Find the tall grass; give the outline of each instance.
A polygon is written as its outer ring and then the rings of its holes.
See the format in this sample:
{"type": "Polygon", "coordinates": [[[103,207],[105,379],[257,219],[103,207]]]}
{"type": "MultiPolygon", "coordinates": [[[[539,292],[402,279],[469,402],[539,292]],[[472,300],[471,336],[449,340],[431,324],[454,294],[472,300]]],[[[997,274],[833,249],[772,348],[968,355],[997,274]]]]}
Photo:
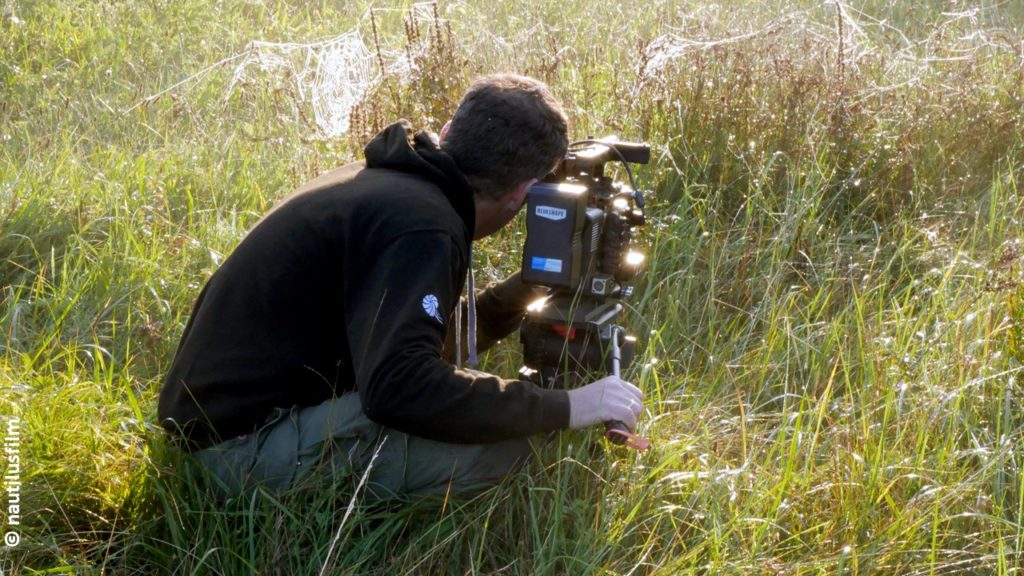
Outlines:
{"type": "MultiPolygon", "coordinates": [[[[360,574],[885,574],[1018,573],[1024,557],[1024,482],[1020,476],[1024,295],[1020,230],[1024,100],[1024,8],[1014,2],[787,1],[659,2],[606,5],[579,1],[394,3],[154,2],[6,2],[0,22],[0,414],[22,420],[22,541],[0,555],[5,573],[360,574]],[[613,134],[653,144],[656,160],[636,173],[650,195],[646,269],[625,321],[645,342],[629,376],[648,393],[642,431],[656,446],[642,455],[606,445],[598,432],[563,433],[542,444],[532,464],[501,486],[475,498],[369,505],[349,483],[319,492],[213,501],[200,475],[171,450],[153,423],[159,384],[200,286],[261,214],[294,186],[324,169],[351,160],[372,132],[399,116],[437,131],[473,76],[508,69],[541,77],[564,99],[577,136],[613,134]],[[238,54],[253,54],[253,42],[314,43],[356,29],[379,64],[413,63],[400,74],[389,68],[354,111],[347,134],[325,139],[290,73],[238,75],[238,54]]],[[[514,226],[484,242],[478,274],[497,277],[513,269],[524,231],[514,226]]],[[[487,369],[514,375],[520,357],[513,341],[487,356],[487,369]]]]}

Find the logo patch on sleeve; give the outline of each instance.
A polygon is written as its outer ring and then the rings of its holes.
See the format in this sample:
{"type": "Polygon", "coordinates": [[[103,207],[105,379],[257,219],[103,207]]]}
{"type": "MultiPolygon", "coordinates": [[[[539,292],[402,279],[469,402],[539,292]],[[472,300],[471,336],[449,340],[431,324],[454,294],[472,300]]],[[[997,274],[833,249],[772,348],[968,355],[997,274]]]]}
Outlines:
{"type": "Polygon", "coordinates": [[[437,320],[439,323],[444,324],[444,320],[441,316],[439,309],[439,300],[434,294],[428,294],[423,297],[421,304],[424,310],[429,316],[437,320]]]}

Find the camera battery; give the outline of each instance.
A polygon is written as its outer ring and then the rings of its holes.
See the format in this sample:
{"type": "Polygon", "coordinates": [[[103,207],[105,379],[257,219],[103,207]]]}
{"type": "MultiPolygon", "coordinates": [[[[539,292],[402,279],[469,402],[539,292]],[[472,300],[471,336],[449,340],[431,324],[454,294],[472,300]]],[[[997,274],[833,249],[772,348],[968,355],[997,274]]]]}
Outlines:
{"type": "Polygon", "coordinates": [[[527,235],[523,253],[522,276],[524,282],[561,288],[576,288],[584,268],[584,233],[588,198],[586,186],[563,183],[536,183],[530,189],[527,196],[527,213],[526,217],[527,235]]]}

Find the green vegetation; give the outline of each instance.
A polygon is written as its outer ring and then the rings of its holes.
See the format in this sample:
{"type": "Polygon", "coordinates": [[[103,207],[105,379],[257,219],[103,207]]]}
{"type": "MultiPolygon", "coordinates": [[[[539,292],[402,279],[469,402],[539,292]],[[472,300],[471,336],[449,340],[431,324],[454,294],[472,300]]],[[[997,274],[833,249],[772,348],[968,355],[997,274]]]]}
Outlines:
{"type": "MultiPolygon", "coordinates": [[[[5,0],[0,26],[0,416],[20,418],[21,543],[0,551],[0,570],[8,574],[245,574],[647,574],[1017,574],[1024,563],[1024,384],[1024,256],[1020,181],[1024,175],[1024,5],[1014,1],[898,0],[817,1],[477,2],[408,3],[166,0],[5,0]],[[259,216],[294,186],[326,168],[352,160],[369,134],[399,116],[437,131],[472,78],[497,69],[544,78],[565,102],[577,136],[612,134],[653,143],[656,162],[636,172],[641,186],[653,190],[645,236],[649,267],[630,304],[627,324],[647,342],[629,377],[647,391],[649,409],[641,430],[656,446],[642,455],[606,445],[598,431],[560,434],[521,473],[476,499],[372,507],[346,487],[321,493],[213,502],[174,460],[153,422],[160,381],[200,286],[259,216]],[[349,115],[349,131],[326,138],[300,68],[325,42],[354,29],[368,47],[370,73],[385,72],[349,115]]],[[[514,268],[523,230],[513,227],[485,243],[477,278],[498,277],[514,268]]],[[[487,369],[511,376],[519,364],[512,341],[487,357],[487,369]]]]}

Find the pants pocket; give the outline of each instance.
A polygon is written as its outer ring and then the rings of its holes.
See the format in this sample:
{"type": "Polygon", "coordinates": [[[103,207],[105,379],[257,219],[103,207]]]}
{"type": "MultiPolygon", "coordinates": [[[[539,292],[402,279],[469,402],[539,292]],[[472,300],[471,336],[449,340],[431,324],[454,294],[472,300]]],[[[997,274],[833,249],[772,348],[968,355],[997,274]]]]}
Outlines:
{"type": "Polygon", "coordinates": [[[298,445],[298,464],[295,482],[302,485],[312,482],[335,483],[346,481],[362,472],[361,464],[379,432],[380,427],[365,416],[357,393],[352,392],[314,406],[303,408],[298,412],[299,440],[298,445]]]}
{"type": "Polygon", "coordinates": [[[272,416],[255,435],[258,443],[257,456],[250,475],[250,480],[271,492],[278,493],[288,489],[293,482],[299,462],[299,426],[296,408],[287,409],[276,408],[272,416]]]}
{"type": "Polygon", "coordinates": [[[194,458],[213,476],[220,482],[219,491],[228,496],[248,492],[259,486],[274,492],[286,489],[294,478],[297,459],[297,429],[292,410],[277,408],[256,432],[231,439],[193,454],[194,458]]]}
{"type": "Polygon", "coordinates": [[[211,477],[213,481],[215,491],[223,496],[235,495],[240,493],[250,474],[256,459],[257,445],[251,435],[231,439],[211,447],[193,453],[192,456],[211,477]]]}

